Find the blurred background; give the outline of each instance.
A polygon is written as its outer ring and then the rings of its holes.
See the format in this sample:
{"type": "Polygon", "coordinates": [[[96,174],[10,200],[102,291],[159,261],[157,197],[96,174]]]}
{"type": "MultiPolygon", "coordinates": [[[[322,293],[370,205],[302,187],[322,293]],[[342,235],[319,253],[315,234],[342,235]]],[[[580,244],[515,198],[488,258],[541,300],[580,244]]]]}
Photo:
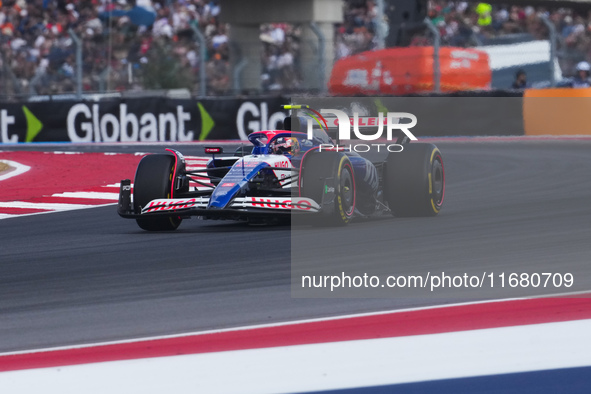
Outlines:
{"type": "Polygon", "coordinates": [[[309,0],[296,2],[261,0],[242,1],[233,0],[2,0],[0,10],[0,94],[5,101],[39,95],[71,95],[91,93],[136,92],[177,89],[185,96],[214,96],[310,93],[346,93],[348,88],[358,86],[348,93],[411,93],[436,90],[511,89],[519,71],[526,75],[526,84],[515,88],[553,86],[574,75],[578,62],[591,60],[591,12],[585,1],[514,1],[486,3],[434,0],[309,0]],[[394,59],[398,64],[404,56],[415,60],[402,71],[386,64],[359,65],[359,56],[383,50],[378,59],[394,59]],[[466,80],[462,86],[442,82],[449,67],[462,70],[466,80]],[[473,49],[487,62],[477,62],[471,53],[445,52],[447,47],[473,49]],[[376,76],[383,83],[393,82],[399,88],[390,91],[371,85],[376,76]],[[405,53],[392,51],[406,47],[429,49],[405,53]],[[334,80],[339,72],[344,73],[342,80],[334,80]],[[484,77],[466,77],[470,72],[484,77]],[[407,86],[400,91],[401,79],[407,86]]]}

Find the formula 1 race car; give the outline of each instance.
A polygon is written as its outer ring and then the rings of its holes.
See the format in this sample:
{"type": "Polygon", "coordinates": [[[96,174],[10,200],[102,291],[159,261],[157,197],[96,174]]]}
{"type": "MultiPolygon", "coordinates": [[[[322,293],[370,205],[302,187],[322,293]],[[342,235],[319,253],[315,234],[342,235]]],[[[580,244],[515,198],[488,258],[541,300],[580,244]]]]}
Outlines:
{"type": "MultiPolygon", "coordinates": [[[[320,224],[346,225],[354,216],[364,217],[389,213],[395,216],[435,216],[440,210],[444,199],[445,177],[442,155],[434,144],[410,142],[403,136],[398,137],[397,143],[403,147],[402,151],[388,153],[386,158],[373,162],[351,149],[338,146],[322,128],[313,130],[313,139],[307,133],[289,130],[271,130],[254,132],[247,137],[254,147],[244,155],[240,152],[230,156],[221,156],[222,147],[205,147],[205,153],[213,155],[204,169],[188,171],[183,154],[168,148],[168,154],[149,154],[139,162],[133,185],[133,200],[131,180],[121,180],[118,213],[125,218],[134,218],[142,229],[150,231],[174,231],[186,217],[199,216],[205,219],[245,220],[254,223],[274,222],[283,219],[290,219],[292,215],[315,217],[320,224]],[[190,189],[189,181],[200,186],[190,189]]],[[[289,124],[298,117],[285,118],[289,124]]]]}

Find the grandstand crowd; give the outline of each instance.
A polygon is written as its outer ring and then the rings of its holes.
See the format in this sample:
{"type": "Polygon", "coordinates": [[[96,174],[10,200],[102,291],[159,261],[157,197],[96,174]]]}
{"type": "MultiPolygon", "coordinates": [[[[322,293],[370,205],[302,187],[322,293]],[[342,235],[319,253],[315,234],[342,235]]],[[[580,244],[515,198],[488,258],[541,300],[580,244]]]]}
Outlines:
{"type": "MultiPolygon", "coordinates": [[[[200,29],[207,42],[206,59],[207,95],[223,95],[232,92],[231,80],[229,27],[218,18],[224,0],[0,0],[0,81],[3,94],[57,94],[75,91],[76,58],[74,34],[82,40],[83,91],[94,92],[188,87],[195,94],[199,88],[200,49],[193,30],[200,29]]],[[[526,32],[536,39],[548,38],[548,32],[541,19],[542,14],[548,16],[556,28],[559,36],[559,49],[566,59],[563,70],[568,74],[580,60],[591,60],[591,14],[583,14],[564,8],[550,10],[540,7],[522,7],[459,1],[429,0],[427,14],[441,34],[444,45],[463,46],[476,46],[486,39],[526,32]]],[[[260,42],[262,63],[261,86],[264,91],[296,90],[300,87],[299,53],[302,46],[301,27],[282,23],[261,25],[260,42]]],[[[344,21],[335,26],[335,58],[341,58],[377,48],[379,44],[377,38],[378,15],[376,0],[344,0],[344,21]]],[[[427,31],[413,35],[409,45],[431,45],[432,39],[427,31]]]]}
{"type": "MultiPolygon", "coordinates": [[[[547,39],[550,35],[541,18],[546,16],[556,29],[557,35],[558,56],[561,68],[566,77],[576,74],[576,66],[580,61],[591,61],[591,11],[578,12],[568,8],[550,8],[529,6],[525,7],[480,3],[457,2],[438,0],[429,0],[428,15],[435,26],[439,29],[444,45],[457,46],[477,46],[488,40],[500,37],[527,33],[534,39],[547,39]]],[[[430,38],[426,35],[417,35],[411,45],[430,45],[430,38]]]]}

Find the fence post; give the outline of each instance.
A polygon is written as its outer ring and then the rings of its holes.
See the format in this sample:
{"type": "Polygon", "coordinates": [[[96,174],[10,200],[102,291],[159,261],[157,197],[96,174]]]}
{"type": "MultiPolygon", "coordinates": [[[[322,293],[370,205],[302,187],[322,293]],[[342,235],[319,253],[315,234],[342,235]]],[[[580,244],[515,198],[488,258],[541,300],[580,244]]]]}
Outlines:
{"type": "Polygon", "coordinates": [[[82,42],[80,38],[75,34],[74,30],[70,28],[68,32],[70,36],[76,44],[76,90],[77,98],[81,100],[82,94],[82,42]]]}
{"type": "Polygon", "coordinates": [[[248,63],[248,61],[246,58],[242,57],[240,61],[235,65],[233,72],[233,89],[236,95],[237,94],[241,94],[241,84],[240,77],[244,68],[245,68],[248,63]]]}
{"type": "Polygon", "coordinates": [[[42,77],[42,74],[38,72],[37,71],[29,83],[28,90],[30,91],[28,92],[29,96],[32,96],[37,95],[37,91],[36,87],[35,87],[42,77]]]}
{"type": "Polygon", "coordinates": [[[206,97],[206,64],[205,60],[206,56],[206,43],[205,38],[199,29],[192,24],[192,29],[194,32],[196,37],[199,44],[199,51],[200,55],[199,63],[200,61],[199,81],[200,79],[199,86],[199,97],[206,97]]]}
{"type": "Polygon", "coordinates": [[[427,16],[424,21],[424,22],[428,29],[433,33],[434,37],[433,67],[434,81],[434,92],[440,92],[440,83],[441,75],[439,54],[440,44],[440,34],[438,30],[427,16]]]}
{"type": "Polygon", "coordinates": [[[384,0],[377,0],[376,4],[377,6],[377,12],[376,17],[377,21],[376,26],[376,35],[378,39],[377,41],[378,45],[377,49],[385,49],[385,42],[389,27],[384,18],[384,14],[385,4],[384,0]]]}
{"type": "Polygon", "coordinates": [[[318,38],[318,65],[320,73],[320,78],[319,83],[321,92],[326,92],[327,88],[326,79],[325,77],[326,71],[325,53],[326,39],[323,33],[319,27],[314,21],[309,24],[311,29],[318,38]]]}
{"type": "Polygon", "coordinates": [[[6,87],[9,83],[5,80],[7,75],[10,79],[11,84],[12,83],[14,91],[14,95],[19,96],[23,95],[23,90],[20,81],[16,77],[13,72],[10,66],[6,61],[4,54],[0,53],[3,71],[4,76],[4,80],[2,84],[5,90],[5,94],[9,97],[8,90],[6,87]]]}
{"type": "Polygon", "coordinates": [[[107,85],[106,80],[111,70],[111,69],[110,65],[106,65],[108,66],[100,73],[99,78],[99,92],[102,93],[106,93],[107,91],[107,85]]]}
{"type": "Polygon", "coordinates": [[[556,59],[556,46],[557,36],[555,27],[553,23],[549,19],[546,15],[541,15],[541,19],[549,31],[550,53],[550,57],[549,66],[551,75],[550,82],[552,87],[556,86],[556,77],[555,73],[556,71],[555,67],[556,59]]]}

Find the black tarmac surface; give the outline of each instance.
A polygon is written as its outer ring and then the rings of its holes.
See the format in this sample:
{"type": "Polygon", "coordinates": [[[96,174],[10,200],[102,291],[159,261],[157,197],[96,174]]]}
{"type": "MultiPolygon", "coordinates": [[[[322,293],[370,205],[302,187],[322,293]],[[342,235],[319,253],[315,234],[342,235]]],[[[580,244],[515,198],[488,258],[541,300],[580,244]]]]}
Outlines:
{"type": "MultiPolygon", "coordinates": [[[[139,229],[134,221],[118,218],[115,206],[0,220],[0,352],[126,339],[329,316],[439,304],[479,297],[474,293],[451,293],[439,298],[427,297],[305,299],[291,298],[290,271],[292,232],[290,226],[253,227],[241,223],[188,220],[174,233],[148,233],[139,229]]],[[[363,257],[368,262],[381,259],[385,250],[397,250],[395,267],[398,273],[427,272],[572,272],[576,283],[571,288],[538,289],[529,295],[591,290],[591,143],[587,141],[551,141],[473,142],[446,141],[439,144],[446,166],[447,187],[444,208],[437,218],[359,221],[328,235],[325,229],[297,228],[299,240],[327,239],[347,246],[334,249],[339,261],[351,264],[359,260],[352,243],[381,245],[391,241],[391,249],[377,248],[377,254],[363,257]]],[[[113,152],[161,151],[157,146],[95,148],[113,152]]],[[[486,292],[485,297],[506,298],[524,293],[499,287],[486,292]]],[[[311,246],[297,255],[312,264],[326,262],[311,246]]],[[[202,154],[202,149],[185,144],[177,147],[184,154],[202,154]]],[[[58,148],[43,146],[43,150],[86,150],[90,148],[63,145],[58,148]]],[[[21,146],[2,149],[26,149],[21,146]]]]}

